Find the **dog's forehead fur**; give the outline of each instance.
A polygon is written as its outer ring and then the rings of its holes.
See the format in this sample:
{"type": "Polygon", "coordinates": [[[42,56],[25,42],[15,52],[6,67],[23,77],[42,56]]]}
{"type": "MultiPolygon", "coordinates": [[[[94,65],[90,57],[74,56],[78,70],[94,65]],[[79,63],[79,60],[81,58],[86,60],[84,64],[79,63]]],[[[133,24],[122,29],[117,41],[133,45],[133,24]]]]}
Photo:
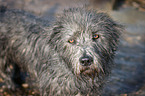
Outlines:
{"type": "Polygon", "coordinates": [[[79,8],[72,8],[74,9],[65,10],[63,15],[62,16],[61,15],[59,19],[63,27],[62,32],[62,34],[69,37],[70,36],[72,36],[77,33],[78,35],[82,33],[90,35],[92,35],[92,33],[96,32],[101,30],[101,32],[102,30],[103,32],[102,27],[106,25],[106,26],[109,25],[111,27],[113,23],[112,24],[113,20],[111,18],[107,18],[109,17],[108,15],[104,13],[100,13],[96,11],[92,10],[87,10],[79,8]]]}
{"type": "MultiPolygon", "coordinates": [[[[65,27],[65,30],[73,32],[78,32],[76,31],[83,32],[84,32],[88,30],[88,29],[92,29],[90,28],[96,25],[94,24],[93,23],[93,19],[95,19],[94,14],[96,14],[96,12],[94,11],[89,11],[78,9],[72,9],[71,11],[67,12],[68,11],[64,12],[63,16],[64,15],[62,19],[61,17],[61,19],[63,23],[63,27],[65,27]],[[77,11],[78,10],[80,11],[77,11]]],[[[69,33],[68,31],[67,33],[69,33]]]]}

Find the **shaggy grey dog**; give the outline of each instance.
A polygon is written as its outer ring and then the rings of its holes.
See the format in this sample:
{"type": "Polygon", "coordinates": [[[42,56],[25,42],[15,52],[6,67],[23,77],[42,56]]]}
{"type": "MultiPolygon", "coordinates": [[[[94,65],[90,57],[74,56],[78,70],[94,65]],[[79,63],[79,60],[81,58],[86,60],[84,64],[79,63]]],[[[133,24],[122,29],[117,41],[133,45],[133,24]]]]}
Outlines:
{"type": "Polygon", "coordinates": [[[22,73],[27,72],[32,78],[36,78],[36,84],[40,89],[41,95],[46,96],[73,96],[77,95],[90,96],[96,96],[101,94],[101,91],[104,84],[106,82],[105,79],[110,73],[113,63],[114,52],[116,49],[121,29],[121,26],[112,20],[107,14],[98,12],[93,10],[87,10],[84,8],[72,8],[65,10],[52,24],[42,18],[38,18],[30,14],[23,11],[15,10],[9,10],[1,7],[0,14],[0,72],[0,76],[12,87],[16,87],[16,85],[21,85],[25,81],[22,73]]]}

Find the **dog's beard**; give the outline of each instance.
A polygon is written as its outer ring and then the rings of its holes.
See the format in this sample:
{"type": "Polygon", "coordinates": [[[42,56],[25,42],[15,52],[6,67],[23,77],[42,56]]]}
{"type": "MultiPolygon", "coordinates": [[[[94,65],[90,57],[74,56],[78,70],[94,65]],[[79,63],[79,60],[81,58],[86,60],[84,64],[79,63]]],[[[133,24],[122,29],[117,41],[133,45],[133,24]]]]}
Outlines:
{"type": "Polygon", "coordinates": [[[93,79],[92,80],[93,82],[93,80],[97,75],[98,77],[99,72],[100,74],[100,69],[99,69],[93,66],[95,65],[93,64],[90,66],[81,66],[79,63],[77,68],[77,65],[75,69],[74,67],[74,73],[77,77],[78,78],[83,78],[87,80],[93,79]]]}

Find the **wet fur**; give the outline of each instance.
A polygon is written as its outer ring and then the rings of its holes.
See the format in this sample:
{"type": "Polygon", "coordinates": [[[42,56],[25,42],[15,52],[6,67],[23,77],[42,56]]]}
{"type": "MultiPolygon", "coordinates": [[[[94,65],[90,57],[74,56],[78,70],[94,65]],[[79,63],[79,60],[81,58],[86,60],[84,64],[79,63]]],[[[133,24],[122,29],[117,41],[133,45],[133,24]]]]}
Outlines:
{"type": "Polygon", "coordinates": [[[73,96],[79,94],[83,95],[96,96],[100,94],[103,86],[105,82],[105,78],[110,74],[113,63],[114,51],[116,50],[121,29],[121,26],[112,20],[107,14],[98,12],[93,10],[87,10],[83,8],[71,8],[65,11],[55,21],[50,23],[42,18],[35,17],[29,13],[23,11],[15,10],[1,9],[0,14],[0,52],[0,69],[1,77],[12,87],[16,85],[20,85],[25,81],[21,80],[21,74],[19,74],[13,69],[16,69],[21,72],[26,72],[30,74],[30,76],[36,78],[37,85],[40,89],[40,93],[44,96],[73,96]],[[93,63],[88,67],[81,66],[79,59],[84,56],[89,56],[93,58],[93,63]],[[98,34],[99,38],[95,40],[92,38],[93,34],[98,34]],[[70,39],[76,40],[72,45],[67,41],[70,39]],[[20,79],[19,84],[14,80],[20,79]],[[15,76],[17,73],[17,78],[10,78],[15,76]],[[8,67],[12,64],[12,68],[8,67]],[[88,69],[88,72],[83,72],[88,69]]]}

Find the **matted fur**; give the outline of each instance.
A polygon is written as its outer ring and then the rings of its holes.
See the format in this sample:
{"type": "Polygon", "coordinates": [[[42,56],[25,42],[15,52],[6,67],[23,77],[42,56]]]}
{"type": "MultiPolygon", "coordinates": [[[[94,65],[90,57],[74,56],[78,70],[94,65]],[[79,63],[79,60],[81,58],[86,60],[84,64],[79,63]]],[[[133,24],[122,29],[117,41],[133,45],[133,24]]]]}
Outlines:
{"type": "MultiPolygon", "coordinates": [[[[113,64],[114,51],[116,50],[121,29],[121,26],[112,20],[107,14],[98,12],[93,10],[87,10],[84,8],[71,8],[65,11],[52,23],[50,23],[42,18],[38,18],[30,14],[23,11],[15,10],[1,9],[0,14],[0,72],[0,76],[5,79],[5,80],[9,86],[9,83],[12,87],[18,84],[15,80],[20,79],[21,81],[21,74],[17,73],[22,71],[29,73],[31,77],[36,78],[36,84],[40,89],[41,95],[46,96],[74,96],[78,94],[90,96],[95,96],[100,95],[103,86],[105,82],[105,78],[109,75],[113,64]],[[82,66],[79,59],[83,57],[92,57],[91,65],[87,66],[82,66]],[[96,33],[99,37],[96,39],[92,38],[96,33]],[[73,43],[68,42],[69,40],[73,40],[73,43]],[[17,78],[10,78],[15,76],[17,74],[17,78]],[[10,64],[14,67],[9,68],[10,64]],[[14,70],[17,69],[17,71],[14,70]]],[[[19,86],[23,82],[19,81],[19,86]]]]}

